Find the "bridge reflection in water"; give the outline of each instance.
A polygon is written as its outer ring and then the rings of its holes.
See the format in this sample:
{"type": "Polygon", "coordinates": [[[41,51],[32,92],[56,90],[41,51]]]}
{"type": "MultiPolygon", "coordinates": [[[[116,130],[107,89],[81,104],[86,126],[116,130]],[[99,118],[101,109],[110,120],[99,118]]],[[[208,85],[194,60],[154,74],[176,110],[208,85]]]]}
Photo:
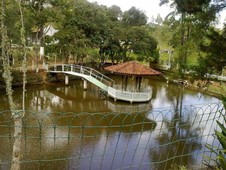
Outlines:
{"type": "Polygon", "coordinates": [[[63,108],[65,107],[65,102],[67,102],[67,108],[69,108],[69,110],[73,110],[73,108],[76,108],[76,112],[79,111],[83,112],[89,110],[93,112],[104,111],[109,112],[126,112],[143,111],[147,111],[151,109],[151,102],[145,103],[138,103],[130,104],[123,102],[116,102],[102,94],[97,92],[95,87],[90,86],[91,90],[88,91],[76,90],[76,88],[72,90],[73,86],[63,86],[65,87],[56,88],[50,87],[52,88],[47,88],[46,93],[46,97],[47,96],[51,99],[52,103],[52,104],[59,105],[56,107],[64,109],[63,108]],[[79,98],[77,97],[80,96],[79,98]]]}

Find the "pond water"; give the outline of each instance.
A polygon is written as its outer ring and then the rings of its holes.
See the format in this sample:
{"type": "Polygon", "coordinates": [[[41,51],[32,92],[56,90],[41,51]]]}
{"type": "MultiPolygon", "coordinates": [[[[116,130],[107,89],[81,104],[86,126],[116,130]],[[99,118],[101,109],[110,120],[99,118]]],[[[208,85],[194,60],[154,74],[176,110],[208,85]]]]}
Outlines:
{"type": "MultiPolygon", "coordinates": [[[[152,90],[152,100],[147,103],[135,103],[131,104],[126,102],[119,101],[115,102],[111,98],[107,98],[106,96],[101,94],[99,89],[95,86],[91,84],[88,84],[88,89],[83,91],[82,81],[78,80],[71,82],[69,86],[64,86],[66,85],[60,83],[52,85],[47,86],[43,85],[39,85],[27,86],[26,101],[26,108],[30,110],[34,111],[57,112],[55,111],[64,112],[119,112],[124,109],[130,111],[127,109],[136,109],[149,110],[157,108],[161,108],[170,107],[174,108],[179,103],[182,105],[192,105],[214,103],[220,102],[217,98],[194,91],[183,89],[185,87],[173,84],[168,84],[164,81],[150,78],[151,79],[144,79],[141,84],[145,87],[149,86],[152,90]]],[[[16,105],[18,109],[22,108],[22,88],[14,88],[14,98],[16,105]]],[[[0,92],[0,98],[1,102],[0,109],[3,110],[9,109],[8,108],[7,98],[4,92],[0,92]]],[[[121,79],[117,77],[112,77],[116,82],[116,84],[120,84],[121,79]]],[[[133,84],[132,79],[130,85],[133,84]]]]}
{"type": "MultiPolygon", "coordinates": [[[[194,91],[187,90],[183,86],[179,86],[174,84],[168,84],[161,80],[150,78],[143,80],[142,85],[152,88],[152,101],[145,103],[135,103],[131,104],[126,102],[116,101],[102,94],[96,86],[89,84],[86,92],[82,88],[83,85],[80,79],[73,81],[67,86],[59,83],[52,85],[33,85],[27,87],[26,98],[26,109],[28,110],[24,118],[23,147],[23,168],[26,169],[135,169],[168,169],[172,166],[183,165],[194,168],[200,166],[202,159],[202,155],[205,150],[205,144],[211,142],[211,144],[217,143],[211,135],[214,131],[215,125],[215,120],[220,118],[215,114],[210,114],[215,112],[220,108],[219,104],[220,100],[216,98],[194,91]]],[[[10,165],[13,131],[11,127],[10,114],[4,111],[9,109],[5,92],[0,92],[0,108],[1,112],[0,117],[0,140],[5,145],[0,145],[0,168],[7,169],[10,165]]],[[[14,100],[18,109],[22,108],[22,93],[21,88],[14,88],[14,100]]],[[[118,84],[120,84],[121,78],[113,77],[118,84]]]]}

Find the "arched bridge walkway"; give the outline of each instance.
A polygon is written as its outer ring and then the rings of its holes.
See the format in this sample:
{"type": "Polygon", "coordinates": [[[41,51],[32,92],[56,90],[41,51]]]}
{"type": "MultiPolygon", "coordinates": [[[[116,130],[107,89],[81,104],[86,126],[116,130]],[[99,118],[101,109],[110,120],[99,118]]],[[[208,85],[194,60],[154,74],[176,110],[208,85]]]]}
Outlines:
{"type": "Polygon", "coordinates": [[[92,68],[78,65],[68,64],[63,64],[61,65],[57,65],[50,69],[49,72],[54,73],[62,73],[80,77],[92,83],[97,86],[101,89],[103,90],[111,97],[116,101],[116,100],[120,100],[129,102],[133,103],[134,102],[146,102],[151,100],[151,90],[148,90],[144,92],[136,92],[126,91],[119,89],[114,88],[114,80],[113,80],[101,73],[92,68]]]}

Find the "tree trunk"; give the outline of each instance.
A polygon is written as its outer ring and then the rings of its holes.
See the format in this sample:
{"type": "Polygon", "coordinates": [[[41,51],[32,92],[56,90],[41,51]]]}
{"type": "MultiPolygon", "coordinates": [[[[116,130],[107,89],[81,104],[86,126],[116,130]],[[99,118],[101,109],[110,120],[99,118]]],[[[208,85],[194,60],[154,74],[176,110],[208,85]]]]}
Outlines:
{"type": "Polygon", "coordinates": [[[12,159],[11,170],[20,170],[20,164],[21,154],[22,138],[22,117],[20,115],[14,114],[14,142],[13,146],[12,159]]]}
{"type": "Polygon", "coordinates": [[[184,22],[185,18],[185,13],[182,13],[181,24],[181,29],[180,42],[179,57],[179,74],[181,77],[182,78],[183,78],[184,60],[184,51],[183,47],[185,39],[184,40],[185,36],[184,38],[185,34],[185,26],[184,22]]]}
{"type": "Polygon", "coordinates": [[[36,73],[40,72],[39,71],[38,60],[38,48],[36,46],[35,53],[36,57],[35,62],[36,60],[35,64],[36,62],[35,67],[36,73]]]}
{"type": "Polygon", "coordinates": [[[11,170],[19,170],[20,168],[21,146],[21,142],[22,128],[22,119],[16,114],[15,109],[15,104],[13,99],[12,80],[13,79],[11,70],[10,65],[9,58],[9,54],[7,50],[8,48],[7,39],[6,28],[4,24],[4,18],[5,14],[4,9],[4,0],[2,0],[2,20],[1,24],[2,34],[2,52],[3,64],[3,68],[4,72],[3,73],[3,77],[5,81],[6,87],[6,91],[8,99],[10,109],[12,117],[14,121],[14,141],[12,155],[12,161],[11,170]]]}
{"type": "MultiPolygon", "coordinates": [[[[23,13],[21,4],[21,0],[19,2],[18,0],[20,10],[21,24],[21,40],[23,56],[22,68],[23,72],[23,95],[22,93],[23,98],[22,103],[23,101],[22,108],[22,112],[18,112],[17,114],[14,110],[13,116],[12,114],[14,121],[14,139],[12,155],[12,159],[11,170],[20,170],[20,162],[22,154],[21,153],[22,139],[23,119],[25,112],[25,101],[26,83],[26,68],[27,70],[26,61],[27,63],[26,54],[26,45],[25,30],[24,26],[23,13]]],[[[12,89],[12,86],[11,87],[12,89]]],[[[15,108],[14,109],[15,111],[15,108]]]]}

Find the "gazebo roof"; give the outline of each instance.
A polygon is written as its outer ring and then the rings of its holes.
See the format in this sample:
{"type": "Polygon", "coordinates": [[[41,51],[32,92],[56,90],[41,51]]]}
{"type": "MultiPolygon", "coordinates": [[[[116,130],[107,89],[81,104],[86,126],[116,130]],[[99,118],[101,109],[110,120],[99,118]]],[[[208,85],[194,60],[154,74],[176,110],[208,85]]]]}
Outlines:
{"type": "Polygon", "coordinates": [[[159,72],[140,63],[136,61],[130,61],[128,62],[122,63],[115,65],[105,67],[104,69],[110,71],[114,73],[125,75],[136,76],[155,76],[163,74],[159,72]]]}

